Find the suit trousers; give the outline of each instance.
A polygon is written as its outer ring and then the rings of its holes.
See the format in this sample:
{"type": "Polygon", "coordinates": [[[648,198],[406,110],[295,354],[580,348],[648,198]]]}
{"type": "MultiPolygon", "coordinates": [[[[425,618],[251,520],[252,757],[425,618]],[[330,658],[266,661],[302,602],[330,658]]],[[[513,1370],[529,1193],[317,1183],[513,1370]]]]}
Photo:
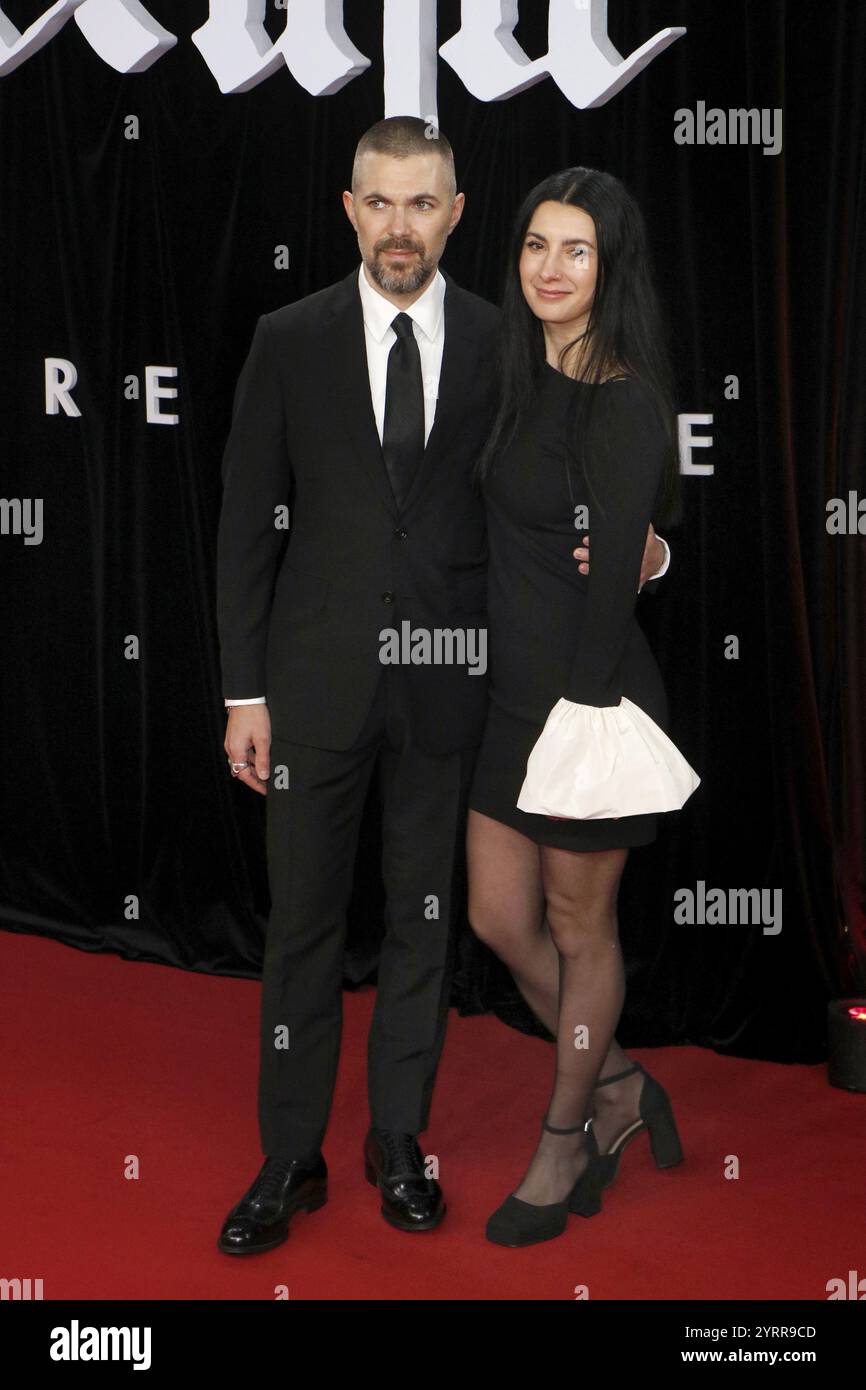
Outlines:
{"type": "Polygon", "coordinates": [[[368,1096],[372,1126],[415,1134],[427,1128],[431,1095],[446,1028],[453,953],[457,854],[462,852],[467,799],[477,748],[437,755],[420,750],[412,741],[402,667],[383,666],[375,697],[360,735],[350,750],[326,750],[274,737],[266,807],[267,858],[271,897],[262,981],[258,1110],[262,1152],[282,1158],[303,1158],[321,1149],[332,1100],[342,1029],[342,988],[346,922],[361,819],[371,776],[377,771],[382,802],[382,865],[386,904],[375,1007],[368,1039],[368,1096]]]}

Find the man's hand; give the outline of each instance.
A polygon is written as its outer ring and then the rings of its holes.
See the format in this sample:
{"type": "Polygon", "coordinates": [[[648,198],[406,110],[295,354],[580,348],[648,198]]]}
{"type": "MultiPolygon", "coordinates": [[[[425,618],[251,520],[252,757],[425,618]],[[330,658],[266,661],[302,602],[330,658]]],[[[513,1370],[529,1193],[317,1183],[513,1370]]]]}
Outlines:
{"type": "Polygon", "coordinates": [[[241,769],[234,775],[247,786],[263,795],[267,793],[266,781],[269,775],[269,755],[271,740],[271,732],[269,712],[266,704],[254,704],[229,708],[224,748],[231,762],[236,763],[247,762],[248,766],[241,769]]]}
{"type": "MultiPolygon", "coordinates": [[[[661,542],[656,538],[653,526],[650,524],[640,572],[639,588],[643,587],[647,580],[660,569],[665,559],[665,549],[661,542]]],[[[589,573],[589,536],[584,534],[582,546],[575,549],[572,554],[579,562],[578,566],[579,572],[585,575],[589,573]]]]}

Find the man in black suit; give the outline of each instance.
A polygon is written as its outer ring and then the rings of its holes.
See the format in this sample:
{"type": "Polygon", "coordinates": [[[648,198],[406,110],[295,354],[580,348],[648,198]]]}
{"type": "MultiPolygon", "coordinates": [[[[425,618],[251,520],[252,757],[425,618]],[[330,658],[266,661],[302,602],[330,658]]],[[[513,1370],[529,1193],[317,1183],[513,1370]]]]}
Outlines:
{"type": "MultiPolygon", "coordinates": [[[[446,1210],[438,1181],[426,1175],[416,1135],[425,1129],[448,1012],[455,860],[462,842],[466,797],[486,712],[485,514],[471,477],[496,406],[495,347],[499,310],[456,284],[437,264],[463,209],[449,143],[415,117],[382,120],[360,140],[344,205],[357,235],[363,264],[339,283],[259,318],[238,384],[223,466],[224,492],[219,531],[217,606],[225,703],[230,706],[225,747],[234,776],[267,796],[267,855],[272,904],[264,959],[260,1034],[259,1121],[265,1164],[223,1225],[218,1247],[229,1254],[270,1250],[286,1238],[292,1212],[322,1206],[328,1193],[322,1146],[331,1101],[341,1033],[342,952],[359,826],[370,778],[377,770],[383,806],[383,868],[387,905],[368,1055],[369,1130],[364,1145],[365,1175],[380,1191],[382,1216],[399,1230],[428,1231],[446,1210]],[[387,664],[387,632],[399,634],[400,664],[387,664]],[[425,635],[438,659],[417,662],[425,635]]],[[[657,569],[660,545],[650,539],[646,572],[657,569]]]]}

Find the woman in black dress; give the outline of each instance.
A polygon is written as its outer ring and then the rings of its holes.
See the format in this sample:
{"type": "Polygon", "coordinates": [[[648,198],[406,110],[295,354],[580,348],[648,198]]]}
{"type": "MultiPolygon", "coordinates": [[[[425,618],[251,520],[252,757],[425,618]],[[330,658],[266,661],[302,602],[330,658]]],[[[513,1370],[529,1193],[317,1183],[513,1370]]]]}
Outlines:
{"type": "Polygon", "coordinates": [[[517,215],[503,314],[501,411],[478,469],[489,521],[488,624],[491,702],[470,796],[468,825],[469,915],[474,931],[503,959],[532,1010],[556,1038],[556,1074],[538,1145],[522,1182],[488,1221],[487,1238],[505,1245],[524,1245],[562,1233],[569,1210],[587,1215],[599,1209],[601,1188],[612,1180],[623,1144],[647,1127],[659,1165],[678,1162],[682,1153],[664,1089],[623,1054],[614,1037],[623,1002],[624,976],[617,926],[617,891],[629,849],[655,839],[657,812],[680,807],[699,780],[666,735],[667,702],[658,667],[634,615],[648,523],[676,520],[678,475],[671,380],[640,210],[618,179],[580,167],[554,175],[531,191],[517,215]],[[591,537],[588,575],[579,574],[571,552],[584,531],[591,537]]]}

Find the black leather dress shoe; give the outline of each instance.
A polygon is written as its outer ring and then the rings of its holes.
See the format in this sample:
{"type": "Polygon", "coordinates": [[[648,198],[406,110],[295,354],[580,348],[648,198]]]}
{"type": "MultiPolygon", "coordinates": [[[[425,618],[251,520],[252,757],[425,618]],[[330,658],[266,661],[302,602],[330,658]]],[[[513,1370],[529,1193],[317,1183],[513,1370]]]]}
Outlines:
{"type": "Polygon", "coordinates": [[[253,1184],[231,1211],[225,1221],[217,1243],[219,1250],[229,1254],[252,1254],[270,1250],[287,1240],[290,1217],[300,1208],[312,1213],[327,1201],[327,1168],[321,1152],[314,1159],[290,1160],[267,1157],[253,1184]]]}
{"type": "Polygon", "coordinates": [[[433,1228],[441,1221],[447,1211],[438,1181],[424,1176],[424,1159],[414,1135],[374,1128],[369,1131],[364,1144],[365,1174],[368,1182],[378,1187],[382,1197],[381,1213],[387,1222],[398,1229],[409,1231],[425,1231],[433,1228]]]}

